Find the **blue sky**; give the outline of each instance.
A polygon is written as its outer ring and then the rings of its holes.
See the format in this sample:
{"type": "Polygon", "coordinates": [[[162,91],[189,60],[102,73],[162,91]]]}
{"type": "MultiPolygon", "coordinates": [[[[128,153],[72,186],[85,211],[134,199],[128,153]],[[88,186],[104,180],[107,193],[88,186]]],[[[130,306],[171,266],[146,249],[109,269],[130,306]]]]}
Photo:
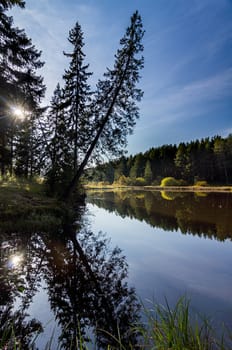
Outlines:
{"type": "Polygon", "coordinates": [[[64,0],[26,0],[26,9],[15,8],[9,13],[13,15],[15,25],[25,29],[28,35],[39,50],[42,50],[42,58],[46,63],[41,73],[47,86],[47,92],[44,104],[48,104],[57,83],[62,83],[62,76],[64,69],[68,67],[68,59],[63,56],[63,51],[68,51],[69,47],[67,41],[68,33],[78,20],[84,33],[86,60],[90,65],[90,71],[95,72],[91,82],[94,85],[104,72],[107,67],[111,67],[118,44],[129,22],[130,17],[135,10],[139,11],[142,17],[145,30],[144,45],[145,66],[142,72],[140,86],[144,92],[144,97],[140,105],[140,119],[137,123],[134,133],[128,140],[128,152],[132,154],[165,144],[174,144],[216,135],[226,136],[232,132],[232,0],[226,0],[64,0]]]}

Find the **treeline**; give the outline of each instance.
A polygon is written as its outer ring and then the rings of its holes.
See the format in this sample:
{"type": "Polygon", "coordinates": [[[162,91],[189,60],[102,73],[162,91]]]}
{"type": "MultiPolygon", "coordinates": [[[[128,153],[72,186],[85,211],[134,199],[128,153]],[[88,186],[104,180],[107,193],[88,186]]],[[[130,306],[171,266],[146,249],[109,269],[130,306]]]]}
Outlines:
{"type": "Polygon", "coordinates": [[[110,184],[115,183],[123,185],[160,185],[162,179],[166,177],[172,177],[183,180],[181,184],[195,184],[200,181],[204,181],[210,184],[232,184],[232,134],[225,138],[218,136],[211,138],[207,138],[186,143],[180,143],[178,146],[174,145],[165,145],[156,148],[152,148],[144,153],[135,154],[135,156],[123,157],[115,161],[111,161],[88,170],[86,174],[88,181],[109,183],[110,184]]]}
{"type": "Polygon", "coordinates": [[[109,68],[93,89],[88,81],[92,74],[85,60],[83,32],[78,21],[69,32],[68,39],[70,46],[70,52],[63,53],[69,61],[62,78],[62,84],[57,83],[49,108],[41,109],[40,103],[45,91],[42,78],[36,71],[44,65],[40,58],[41,54],[34,46],[24,30],[14,27],[12,17],[7,16],[7,9],[16,4],[24,8],[24,2],[20,0],[0,0],[0,38],[1,42],[0,57],[0,177],[16,175],[31,178],[37,174],[45,176],[51,193],[63,196],[67,199],[72,191],[76,188],[85,167],[91,159],[96,160],[101,155],[107,155],[120,156],[127,143],[127,136],[132,133],[136,120],[139,116],[137,101],[141,100],[142,92],[137,86],[140,76],[139,70],[143,68],[143,46],[141,42],[144,34],[141,18],[137,11],[132,15],[130,24],[121,40],[115,58],[113,68],[109,68]]]}

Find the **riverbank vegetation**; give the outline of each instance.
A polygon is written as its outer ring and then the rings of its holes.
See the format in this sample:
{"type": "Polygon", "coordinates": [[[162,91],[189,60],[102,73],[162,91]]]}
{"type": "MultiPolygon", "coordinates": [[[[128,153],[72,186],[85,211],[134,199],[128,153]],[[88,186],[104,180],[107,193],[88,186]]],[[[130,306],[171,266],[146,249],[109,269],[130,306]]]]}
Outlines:
{"type": "Polygon", "coordinates": [[[195,185],[197,186],[218,185],[220,186],[232,184],[232,134],[225,138],[218,136],[190,142],[186,143],[180,143],[178,146],[174,145],[165,145],[156,148],[152,148],[144,153],[140,153],[133,156],[126,157],[124,156],[115,161],[111,161],[88,170],[86,174],[88,182],[132,186],[143,186],[147,185],[160,186],[170,186],[172,182],[173,186],[195,185]]]}
{"type": "Polygon", "coordinates": [[[32,232],[35,228],[38,230],[44,230],[49,231],[53,227],[58,227],[61,223],[62,214],[64,213],[64,209],[61,203],[54,198],[48,197],[46,193],[47,188],[40,177],[31,181],[20,178],[11,177],[7,179],[0,179],[0,219],[1,223],[0,228],[0,233],[16,231],[32,232]]]}
{"type": "MultiPolygon", "coordinates": [[[[219,332],[212,320],[206,317],[192,312],[190,301],[185,297],[181,297],[172,308],[165,299],[164,304],[156,303],[151,303],[149,308],[143,306],[143,322],[132,325],[128,332],[128,338],[131,333],[136,341],[132,343],[125,343],[121,337],[119,328],[116,336],[103,329],[97,329],[98,338],[101,334],[103,338],[108,339],[104,344],[102,349],[113,350],[132,350],[136,349],[147,350],[157,349],[158,350],[182,350],[186,349],[191,350],[231,350],[232,336],[224,324],[222,325],[219,332]]],[[[12,348],[16,350],[23,350],[24,346],[14,329],[14,325],[12,322],[10,328],[6,328],[0,341],[0,347],[5,349],[12,348]]],[[[75,338],[69,338],[66,348],[73,349],[77,349],[88,350],[93,348],[98,350],[98,346],[92,336],[89,338],[87,334],[84,338],[77,329],[75,338]]],[[[45,350],[51,350],[55,348],[62,350],[62,344],[56,344],[52,335],[44,349],[45,350]]],[[[39,331],[38,331],[28,348],[29,350],[34,348],[39,337],[39,331]]]]}

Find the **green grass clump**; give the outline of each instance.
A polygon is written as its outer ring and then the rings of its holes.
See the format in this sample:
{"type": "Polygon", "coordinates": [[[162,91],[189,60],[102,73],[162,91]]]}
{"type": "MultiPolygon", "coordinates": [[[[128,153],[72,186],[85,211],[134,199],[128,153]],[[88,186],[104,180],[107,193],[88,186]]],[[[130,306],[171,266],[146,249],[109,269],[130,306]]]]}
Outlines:
{"type": "Polygon", "coordinates": [[[230,348],[225,345],[223,334],[221,339],[217,339],[216,333],[211,323],[207,318],[203,318],[197,315],[193,317],[190,312],[190,302],[185,298],[180,298],[172,310],[166,300],[165,305],[157,304],[154,307],[153,311],[145,311],[148,322],[147,326],[143,332],[144,343],[148,349],[167,350],[165,349],[180,350],[225,350],[230,348]]]}
{"type": "MultiPolygon", "coordinates": [[[[134,332],[137,336],[137,344],[124,344],[120,335],[120,328],[117,336],[113,335],[106,331],[101,329],[96,329],[96,332],[103,335],[108,341],[104,348],[108,350],[132,350],[136,349],[145,350],[231,350],[232,341],[231,334],[224,334],[223,327],[219,337],[212,325],[212,322],[208,319],[192,313],[189,300],[185,297],[181,297],[177,302],[175,306],[171,308],[166,299],[164,305],[160,304],[152,304],[152,309],[144,308],[144,312],[145,320],[143,324],[137,324],[131,327],[130,332],[134,332]]],[[[70,339],[70,343],[66,349],[73,348],[85,350],[95,349],[99,349],[96,343],[93,344],[87,341],[86,342],[79,329],[77,339],[70,339]]],[[[3,345],[16,342],[14,349],[20,350],[23,349],[19,339],[12,329],[11,338],[1,344],[3,345]]],[[[42,350],[62,349],[61,344],[53,346],[53,335],[48,342],[46,348],[42,350]]],[[[38,338],[37,334],[34,339],[38,338]]]]}

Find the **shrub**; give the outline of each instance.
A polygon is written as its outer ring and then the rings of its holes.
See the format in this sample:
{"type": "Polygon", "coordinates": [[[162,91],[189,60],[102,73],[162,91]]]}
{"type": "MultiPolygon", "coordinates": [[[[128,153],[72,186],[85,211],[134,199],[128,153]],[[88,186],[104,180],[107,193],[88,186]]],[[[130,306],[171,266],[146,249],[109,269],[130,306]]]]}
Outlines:
{"type": "Polygon", "coordinates": [[[109,182],[107,181],[100,181],[99,183],[98,181],[98,186],[101,187],[109,186],[109,182]]]}
{"type": "Polygon", "coordinates": [[[195,182],[194,186],[199,187],[204,187],[208,185],[207,182],[208,181],[203,180],[195,182]]]}
{"type": "Polygon", "coordinates": [[[178,180],[173,177],[167,177],[163,179],[162,180],[160,185],[161,187],[170,186],[181,186],[183,185],[183,181],[182,180],[178,180]]]}
{"type": "Polygon", "coordinates": [[[116,182],[116,184],[123,185],[129,185],[129,182],[127,177],[123,175],[121,175],[116,182]]]}
{"type": "Polygon", "coordinates": [[[159,186],[162,180],[162,177],[161,176],[157,176],[153,181],[151,185],[154,186],[159,186]]]}
{"type": "Polygon", "coordinates": [[[146,180],[145,179],[141,177],[137,177],[135,180],[135,185],[138,186],[145,186],[146,184],[146,180]]]}

